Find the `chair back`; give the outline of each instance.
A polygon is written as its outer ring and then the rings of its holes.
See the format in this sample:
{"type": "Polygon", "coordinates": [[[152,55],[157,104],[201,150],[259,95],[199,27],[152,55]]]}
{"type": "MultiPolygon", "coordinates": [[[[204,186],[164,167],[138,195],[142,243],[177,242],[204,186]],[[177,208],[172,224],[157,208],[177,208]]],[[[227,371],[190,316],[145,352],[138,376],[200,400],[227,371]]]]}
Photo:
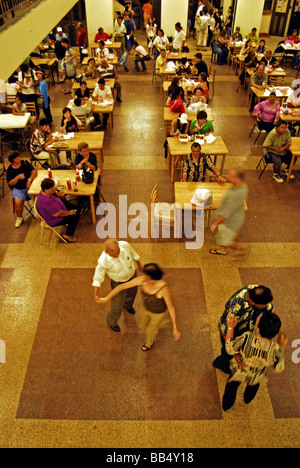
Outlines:
{"type": "Polygon", "coordinates": [[[150,198],[150,202],[153,203],[158,203],[159,199],[158,191],[158,187],[156,183],[154,187],[152,190],[150,198]]]}
{"type": "Polygon", "coordinates": [[[80,126],[78,126],[79,131],[85,131],[85,132],[89,131],[89,125],[87,121],[87,117],[84,113],[84,115],[76,115],[77,118],[81,121],[82,125],[80,126]]]}
{"type": "Polygon", "coordinates": [[[37,206],[37,201],[38,197],[36,197],[34,201],[34,207],[37,219],[40,221],[42,229],[42,233],[43,233],[43,229],[46,228],[50,229],[53,232],[65,243],[67,243],[66,239],[57,232],[55,228],[49,225],[43,218],[39,212],[37,206]]]}
{"type": "Polygon", "coordinates": [[[27,111],[31,113],[31,115],[36,117],[37,116],[36,107],[34,102],[29,102],[25,103],[27,110],[27,111]]]}
{"type": "Polygon", "coordinates": [[[279,86],[284,84],[285,78],[284,76],[270,76],[269,81],[269,85],[272,85],[279,86]]]}
{"type": "Polygon", "coordinates": [[[15,101],[16,95],[12,94],[6,94],[6,103],[9,104],[13,104],[15,101]]]}

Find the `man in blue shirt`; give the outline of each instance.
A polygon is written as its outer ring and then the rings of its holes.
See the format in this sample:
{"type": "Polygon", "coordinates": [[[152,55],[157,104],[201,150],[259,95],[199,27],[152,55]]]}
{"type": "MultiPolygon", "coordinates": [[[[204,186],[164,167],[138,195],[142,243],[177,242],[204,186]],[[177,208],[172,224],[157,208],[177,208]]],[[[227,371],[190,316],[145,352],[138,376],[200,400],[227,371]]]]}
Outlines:
{"type": "Polygon", "coordinates": [[[130,13],[128,13],[124,15],[124,24],[126,28],[125,43],[125,47],[127,51],[129,51],[132,45],[132,43],[134,39],[134,24],[130,13]]]}

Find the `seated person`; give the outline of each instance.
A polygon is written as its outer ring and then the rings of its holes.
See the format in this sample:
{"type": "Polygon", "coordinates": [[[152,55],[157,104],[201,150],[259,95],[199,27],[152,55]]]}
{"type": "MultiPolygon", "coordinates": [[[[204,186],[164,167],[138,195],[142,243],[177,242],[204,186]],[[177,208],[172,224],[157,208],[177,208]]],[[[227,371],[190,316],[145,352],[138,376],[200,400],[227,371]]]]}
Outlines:
{"type": "Polygon", "coordinates": [[[160,73],[160,67],[165,65],[167,62],[167,56],[166,49],[161,49],[160,53],[156,60],[156,66],[155,64],[156,70],[156,72],[160,73]]]}
{"type": "Polygon", "coordinates": [[[276,98],[276,93],[271,92],[267,100],[262,101],[255,106],[253,110],[253,115],[258,116],[257,124],[260,130],[264,130],[269,133],[274,127],[277,123],[279,119],[280,115],[280,106],[276,98]]]}
{"type": "Polygon", "coordinates": [[[263,38],[261,41],[260,39],[259,45],[256,47],[255,52],[260,54],[264,54],[266,51],[267,50],[265,41],[263,38]]]}
{"type": "Polygon", "coordinates": [[[74,106],[72,106],[71,111],[74,116],[86,116],[86,121],[88,125],[95,121],[94,117],[91,114],[91,108],[83,105],[84,104],[80,98],[76,98],[75,100],[74,98],[74,106]]]}
{"type": "Polygon", "coordinates": [[[292,45],[300,43],[299,42],[299,38],[298,34],[297,29],[293,29],[290,36],[287,37],[287,39],[292,45]]]}
{"type": "Polygon", "coordinates": [[[90,152],[88,143],[84,142],[80,142],[78,145],[78,152],[75,159],[75,169],[77,169],[81,170],[85,166],[89,169],[95,172],[98,168],[97,157],[94,153],[90,152]]]}
{"type": "Polygon", "coordinates": [[[37,201],[37,209],[40,215],[49,226],[56,226],[67,225],[66,233],[62,237],[69,243],[73,243],[77,241],[74,235],[79,219],[79,211],[76,206],[73,205],[64,198],[62,193],[57,190],[53,179],[45,178],[41,184],[41,191],[38,196],[37,201]]]}
{"type": "Polygon", "coordinates": [[[291,87],[294,91],[294,92],[290,94],[286,101],[288,109],[289,108],[295,108],[300,107],[300,84],[299,80],[294,80],[291,85],[291,87]]]}
{"type": "Polygon", "coordinates": [[[260,63],[257,68],[255,72],[252,74],[251,79],[251,87],[254,87],[261,90],[266,88],[267,86],[267,74],[265,73],[265,69],[264,64],[260,63]]]}
{"type": "Polygon", "coordinates": [[[6,172],[6,179],[9,186],[12,190],[12,196],[14,200],[14,209],[16,216],[15,227],[19,228],[24,221],[22,215],[23,211],[24,201],[29,200],[31,198],[28,194],[28,190],[31,186],[32,182],[37,175],[37,170],[26,160],[21,160],[19,153],[14,151],[9,153],[8,158],[10,164],[6,172]]]}
{"type": "Polygon", "coordinates": [[[203,94],[203,90],[200,85],[199,87],[194,88],[194,93],[192,97],[191,96],[190,104],[201,103],[207,103],[207,99],[206,98],[203,94]]]}
{"type": "Polygon", "coordinates": [[[209,88],[208,77],[206,73],[201,73],[199,76],[199,83],[197,83],[196,88],[201,87],[203,92],[203,95],[206,99],[208,104],[209,100],[209,88]]]}
{"type": "Polygon", "coordinates": [[[30,144],[30,150],[33,156],[38,159],[49,159],[49,153],[44,150],[48,145],[52,143],[53,140],[50,128],[50,122],[46,118],[42,118],[39,122],[38,126],[33,133],[31,137],[30,144]]]}
{"type": "Polygon", "coordinates": [[[251,32],[247,35],[246,39],[251,41],[257,44],[258,42],[257,32],[257,28],[252,28],[251,32]]]}
{"type": "Polygon", "coordinates": [[[169,110],[170,108],[171,112],[182,113],[186,113],[185,104],[183,100],[184,98],[184,91],[182,87],[179,87],[175,90],[174,95],[174,99],[170,101],[169,106],[169,110]]]}
{"type": "MultiPolygon", "coordinates": [[[[292,157],[292,154],[290,150],[291,143],[292,143],[290,131],[288,130],[286,121],[279,120],[275,128],[269,132],[263,144],[264,153],[267,153],[273,164],[273,173],[272,178],[278,183],[283,183],[284,181],[281,176],[280,171],[282,163],[286,164],[286,168],[281,172],[284,176],[288,175],[290,165],[292,157]]],[[[290,179],[295,177],[291,174],[290,179]]]]}
{"type": "Polygon", "coordinates": [[[244,64],[246,68],[256,68],[258,64],[258,60],[257,60],[255,51],[252,48],[247,55],[245,59],[244,64]]]}
{"type": "Polygon", "coordinates": [[[232,41],[233,39],[235,42],[239,42],[243,41],[243,37],[241,33],[240,32],[240,28],[238,25],[235,30],[236,31],[231,34],[232,41]]]}
{"type": "Polygon", "coordinates": [[[96,55],[100,58],[105,58],[109,54],[109,50],[105,45],[104,41],[99,41],[99,46],[96,50],[96,55]]]}
{"type": "Polygon", "coordinates": [[[90,97],[90,91],[88,87],[87,86],[86,82],[82,82],[81,84],[80,82],[80,86],[75,92],[75,97],[82,99],[84,101],[88,101],[90,97]]]}
{"type": "Polygon", "coordinates": [[[94,39],[94,42],[98,42],[103,41],[105,42],[113,37],[109,34],[105,32],[104,31],[102,27],[100,27],[97,32],[94,39]]]}
{"type": "Polygon", "coordinates": [[[60,132],[62,133],[66,133],[79,132],[78,126],[82,126],[82,122],[74,115],[69,107],[65,107],[63,110],[63,116],[61,122],[61,127],[60,132]]]}
{"type": "Polygon", "coordinates": [[[179,87],[180,77],[174,77],[167,91],[167,97],[166,106],[169,106],[169,104],[174,98],[176,89],[179,87]]]}
{"type": "Polygon", "coordinates": [[[207,113],[204,111],[199,111],[197,114],[197,119],[193,120],[192,121],[190,125],[190,133],[193,134],[198,134],[206,136],[214,132],[214,128],[212,123],[211,121],[207,119],[207,113]]]}
{"type": "Polygon", "coordinates": [[[250,51],[251,49],[252,51],[252,42],[251,40],[247,40],[243,46],[242,47],[241,52],[240,50],[240,55],[247,55],[250,51]]]}
{"type": "Polygon", "coordinates": [[[177,136],[180,134],[188,134],[188,128],[189,126],[187,118],[187,114],[183,113],[178,116],[178,118],[173,120],[171,124],[170,135],[168,136],[177,136]]]}
{"type": "Polygon", "coordinates": [[[266,66],[271,66],[274,68],[278,67],[279,66],[279,62],[273,55],[272,57],[272,52],[271,50],[267,50],[265,53],[265,56],[261,59],[260,63],[264,63],[265,65],[266,66]]]}
{"type": "Polygon", "coordinates": [[[222,183],[226,180],[222,177],[209,156],[201,152],[201,147],[199,143],[195,142],[191,146],[191,154],[188,155],[183,162],[182,177],[182,182],[196,182],[205,181],[206,171],[207,169],[214,173],[217,176],[218,182],[222,183]]]}
{"type": "Polygon", "coordinates": [[[120,83],[119,76],[115,68],[111,63],[110,65],[106,59],[102,59],[99,67],[98,67],[96,75],[100,78],[108,79],[110,78],[115,79],[114,89],[116,90],[117,96],[117,100],[118,102],[122,102],[121,96],[121,92],[122,88],[120,83]]]}
{"type": "Polygon", "coordinates": [[[25,103],[23,103],[21,96],[22,95],[16,95],[15,102],[12,106],[12,114],[15,115],[23,115],[27,112],[27,108],[25,103]]]}
{"type": "Polygon", "coordinates": [[[82,66],[82,72],[85,76],[86,78],[93,79],[95,78],[96,72],[97,70],[95,60],[94,58],[89,58],[87,64],[87,65],[82,66]]]}
{"type": "Polygon", "coordinates": [[[228,50],[227,46],[229,42],[229,41],[226,37],[227,33],[226,29],[223,29],[220,33],[213,47],[213,51],[217,54],[217,64],[223,66],[221,65],[227,64],[228,56],[228,50]]]}
{"type": "Polygon", "coordinates": [[[179,65],[176,69],[175,71],[176,75],[181,76],[187,74],[191,74],[191,68],[188,62],[187,58],[183,57],[180,61],[179,65]]]}
{"type": "MultiPolygon", "coordinates": [[[[105,79],[101,77],[98,81],[98,82],[97,86],[96,86],[92,96],[93,99],[97,99],[98,103],[102,103],[106,101],[106,102],[111,103],[113,102],[113,98],[112,93],[110,87],[105,84],[105,79]]],[[[94,113],[93,115],[95,119],[96,125],[95,124],[95,129],[103,125],[104,129],[107,129],[107,124],[109,116],[109,113],[102,113],[102,125],[100,121],[99,113],[94,113]]]]}
{"type": "Polygon", "coordinates": [[[202,53],[199,52],[195,54],[195,57],[193,61],[192,60],[192,65],[191,69],[192,73],[198,75],[198,76],[202,73],[206,73],[208,76],[208,69],[206,64],[202,59],[202,53]]]}

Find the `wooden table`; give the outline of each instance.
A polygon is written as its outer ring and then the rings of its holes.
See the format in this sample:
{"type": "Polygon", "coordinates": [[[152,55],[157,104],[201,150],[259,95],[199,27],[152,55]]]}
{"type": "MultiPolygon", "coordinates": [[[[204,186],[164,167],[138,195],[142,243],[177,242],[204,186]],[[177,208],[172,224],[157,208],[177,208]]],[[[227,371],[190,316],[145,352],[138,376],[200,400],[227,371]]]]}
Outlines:
{"type": "MultiPolygon", "coordinates": [[[[242,66],[244,63],[247,56],[247,54],[242,55],[240,54],[235,56],[237,64],[236,65],[235,73],[239,75],[241,71],[242,66]]],[[[264,56],[264,54],[259,54],[257,53],[255,54],[258,61],[259,62],[264,56]]]]}
{"type": "MultiPolygon", "coordinates": [[[[106,48],[110,49],[115,50],[117,51],[117,55],[120,56],[122,48],[122,42],[112,42],[111,44],[107,44],[105,43],[106,48]]],[[[96,51],[99,46],[99,43],[92,42],[90,46],[91,53],[92,57],[96,55],[96,51]]]]}
{"type": "Polygon", "coordinates": [[[54,68],[56,71],[57,79],[59,79],[58,69],[57,62],[57,58],[55,57],[45,58],[31,57],[31,61],[33,62],[36,67],[40,67],[43,69],[48,69],[51,74],[53,84],[55,84],[54,72],[54,68]]]}
{"type": "MultiPolygon", "coordinates": [[[[28,124],[31,115],[28,111],[24,115],[20,116],[19,116],[12,114],[0,114],[0,130],[20,130],[22,134],[22,142],[25,147],[25,134],[24,132],[28,124]]],[[[0,145],[1,149],[0,154],[1,161],[0,162],[3,162],[3,148],[2,133],[0,132],[1,139],[1,143],[0,145]]]]}
{"type": "MultiPolygon", "coordinates": [[[[204,209],[208,212],[208,216],[207,225],[209,225],[210,215],[211,210],[217,210],[219,207],[223,197],[227,190],[233,187],[231,183],[205,182],[175,182],[174,186],[175,200],[175,206],[181,207],[175,211],[174,237],[180,238],[181,215],[184,209],[188,209],[186,205],[190,204],[191,210],[196,210],[197,206],[191,203],[195,190],[204,188],[209,189],[212,193],[212,206],[204,209]]],[[[247,209],[246,203],[244,208],[247,209]]]]}
{"type": "Polygon", "coordinates": [[[281,120],[285,120],[286,122],[291,123],[300,122],[300,107],[296,108],[288,108],[293,112],[291,113],[287,113],[287,114],[281,111],[280,114],[280,118],[281,120]]]}
{"type": "Polygon", "coordinates": [[[292,137],[292,144],[290,148],[290,150],[292,153],[293,154],[290,166],[289,171],[287,178],[287,182],[289,182],[295,160],[295,158],[300,156],[300,137],[292,137]]]}
{"type": "MultiPolygon", "coordinates": [[[[74,138],[66,140],[65,141],[67,144],[67,148],[62,149],[61,151],[73,151],[78,152],[78,146],[79,142],[87,142],[89,146],[90,151],[96,153],[97,157],[98,166],[102,173],[102,164],[104,160],[103,149],[104,136],[104,132],[74,132],[74,138]]],[[[50,156],[58,150],[51,144],[44,149],[49,153],[50,156]]]]}
{"type": "MultiPolygon", "coordinates": [[[[93,224],[96,224],[96,217],[94,200],[94,196],[96,191],[98,180],[100,173],[99,169],[94,172],[94,180],[92,184],[85,184],[83,181],[77,182],[78,191],[74,191],[73,181],[76,176],[76,170],[52,170],[52,177],[55,179],[60,179],[57,181],[57,185],[63,187],[63,191],[65,195],[80,196],[85,196],[90,198],[90,204],[93,224]],[[68,177],[72,183],[72,190],[67,190],[67,181],[68,177]]],[[[41,190],[41,183],[44,178],[48,176],[48,171],[42,170],[38,172],[37,177],[33,181],[28,193],[33,198],[39,194],[41,190]]]]}
{"type": "MultiPolygon", "coordinates": [[[[270,72],[266,72],[268,80],[269,83],[270,78],[275,77],[286,77],[286,72],[282,69],[275,68],[270,72]]],[[[246,68],[246,73],[251,77],[256,70],[252,68],[246,68]]]]}
{"type": "MultiPolygon", "coordinates": [[[[177,137],[167,137],[168,145],[168,152],[169,164],[171,175],[171,182],[174,183],[175,163],[175,158],[179,157],[183,158],[191,153],[191,146],[193,142],[181,143],[177,137]]],[[[206,154],[214,157],[213,163],[216,165],[218,156],[222,156],[222,159],[220,169],[220,174],[222,174],[224,168],[226,156],[228,154],[228,150],[221,136],[217,136],[215,142],[211,144],[204,143],[201,147],[201,151],[206,154]]]]}
{"type": "MultiPolygon", "coordinates": [[[[101,65],[101,60],[103,59],[99,59],[95,56],[91,57],[85,57],[83,60],[81,65],[84,66],[88,64],[88,60],[92,58],[93,59],[95,60],[95,66],[98,67],[101,65]]],[[[110,59],[107,57],[102,57],[106,59],[108,63],[116,67],[117,69],[118,63],[118,59],[116,56],[114,59],[110,59]]]]}
{"type": "MultiPolygon", "coordinates": [[[[256,97],[258,101],[259,102],[268,98],[273,89],[268,87],[265,89],[258,89],[254,87],[251,86],[251,95],[249,101],[249,110],[251,110],[253,103],[253,101],[256,97]]],[[[287,86],[279,87],[281,86],[277,87],[274,87],[274,93],[275,91],[276,93],[276,97],[279,101],[281,106],[286,99],[287,99],[289,95],[293,93],[293,89],[287,86]]]]}
{"type": "MultiPolygon", "coordinates": [[[[165,134],[165,138],[167,138],[170,132],[170,129],[172,121],[178,118],[180,114],[172,112],[169,108],[165,106],[164,109],[164,122],[165,134]]],[[[207,114],[207,119],[213,121],[214,119],[213,114],[211,108],[206,108],[205,111],[207,114]]],[[[193,120],[197,119],[197,113],[187,113],[188,122],[190,122],[193,120]]]]}
{"type": "MultiPolygon", "coordinates": [[[[86,83],[88,88],[91,90],[93,89],[93,91],[98,83],[99,78],[94,78],[96,79],[86,79],[86,83]]],[[[105,78],[105,85],[109,86],[112,90],[114,89],[115,81],[115,79],[111,78],[105,78]]],[[[76,82],[73,83],[72,90],[74,91],[80,88],[80,83],[76,82]]]]}

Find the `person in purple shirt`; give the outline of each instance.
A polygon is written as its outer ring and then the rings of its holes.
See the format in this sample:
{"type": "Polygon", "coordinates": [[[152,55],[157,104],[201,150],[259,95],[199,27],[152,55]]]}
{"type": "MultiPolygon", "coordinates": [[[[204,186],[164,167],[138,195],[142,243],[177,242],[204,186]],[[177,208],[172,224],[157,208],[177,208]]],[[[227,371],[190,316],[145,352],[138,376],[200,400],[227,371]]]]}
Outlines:
{"type": "Polygon", "coordinates": [[[80,215],[80,214],[76,207],[66,200],[56,189],[55,183],[53,179],[45,178],[41,184],[41,191],[38,196],[37,203],[37,208],[40,215],[49,226],[54,226],[67,225],[66,234],[62,236],[68,243],[72,243],[76,242],[76,238],[74,235],[80,215]]]}
{"type": "Polygon", "coordinates": [[[279,120],[280,114],[280,106],[276,98],[276,92],[271,92],[267,100],[262,101],[255,106],[253,110],[253,115],[258,117],[257,123],[260,130],[264,130],[268,133],[274,128],[279,120]]]}

